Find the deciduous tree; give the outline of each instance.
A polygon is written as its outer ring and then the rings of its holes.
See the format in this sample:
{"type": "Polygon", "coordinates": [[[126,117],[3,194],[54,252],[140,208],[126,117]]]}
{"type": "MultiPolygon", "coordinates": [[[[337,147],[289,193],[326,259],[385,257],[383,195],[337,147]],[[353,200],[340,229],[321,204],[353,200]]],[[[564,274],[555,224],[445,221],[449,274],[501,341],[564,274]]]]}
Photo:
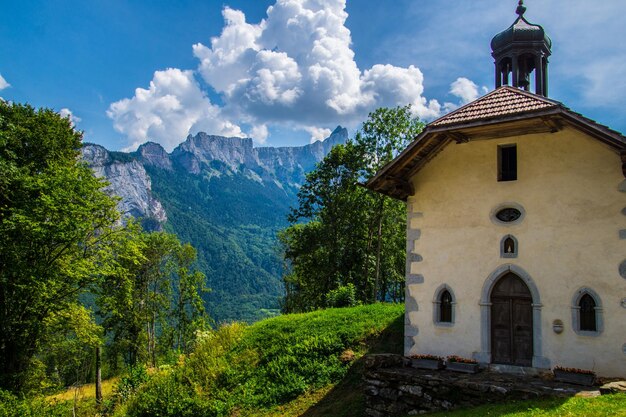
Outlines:
{"type": "Polygon", "coordinates": [[[93,283],[96,276],[95,272],[104,261],[108,236],[118,217],[114,201],[103,190],[105,183],[94,176],[89,168],[78,160],[82,134],[74,130],[69,120],[48,109],[36,110],[28,105],[12,104],[0,100],[0,387],[15,391],[20,390],[24,382],[23,376],[42,339],[45,320],[51,315],[67,309],[76,300],[79,293],[93,283]]]}
{"type": "Polygon", "coordinates": [[[423,124],[411,115],[410,106],[393,108],[381,108],[371,113],[353,141],[335,146],[308,176],[298,195],[298,206],[293,209],[289,219],[291,226],[281,232],[279,237],[283,247],[287,268],[284,278],[286,293],[283,309],[287,311],[299,311],[322,307],[327,303],[327,295],[338,288],[354,285],[357,300],[364,302],[392,299],[398,301],[403,299],[405,258],[405,207],[403,203],[372,192],[361,186],[405,147],[423,129],[423,124]]]}

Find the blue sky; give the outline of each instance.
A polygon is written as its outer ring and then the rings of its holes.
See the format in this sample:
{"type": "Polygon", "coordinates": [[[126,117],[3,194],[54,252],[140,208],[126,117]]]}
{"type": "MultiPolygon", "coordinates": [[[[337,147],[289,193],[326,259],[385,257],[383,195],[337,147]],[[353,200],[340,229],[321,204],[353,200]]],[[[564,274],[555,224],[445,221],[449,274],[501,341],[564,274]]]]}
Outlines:
{"type": "MultiPolygon", "coordinates": [[[[85,131],[85,140],[102,144],[111,150],[130,149],[147,140],[157,141],[170,151],[189,134],[204,131],[214,134],[252,137],[258,145],[301,145],[326,136],[338,123],[348,127],[351,134],[375,107],[412,103],[415,114],[428,121],[494,88],[493,65],[489,43],[493,36],[514,22],[517,0],[450,1],[402,0],[232,0],[176,1],[68,0],[15,2],[0,0],[0,98],[51,108],[74,117],[77,128],[85,131]]],[[[543,25],[553,41],[549,71],[550,95],[574,110],[624,133],[626,129],[626,49],[624,45],[626,4],[623,0],[584,1],[580,0],[526,0],[528,21],[543,25]]]]}

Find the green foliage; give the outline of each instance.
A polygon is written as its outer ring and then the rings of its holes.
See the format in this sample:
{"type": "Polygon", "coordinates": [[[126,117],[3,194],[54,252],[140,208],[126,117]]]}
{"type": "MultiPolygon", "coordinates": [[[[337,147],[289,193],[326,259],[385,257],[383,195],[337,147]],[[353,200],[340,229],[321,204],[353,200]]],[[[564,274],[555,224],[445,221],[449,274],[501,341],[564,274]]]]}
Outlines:
{"type": "Polygon", "coordinates": [[[43,321],[46,329],[42,344],[45,348],[39,355],[49,371],[47,377],[36,378],[31,376],[29,380],[40,380],[61,387],[69,386],[78,383],[87,383],[92,375],[94,348],[102,343],[103,329],[96,324],[92,312],[79,304],[71,304],[64,310],[52,313],[43,321]]]}
{"type": "Polygon", "coordinates": [[[403,316],[403,306],[395,304],[375,304],[350,308],[321,310],[310,313],[286,315],[264,320],[247,327],[237,323],[223,326],[216,330],[199,332],[193,353],[170,372],[144,385],[128,404],[127,413],[132,416],[156,415],[165,416],[187,415],[184,406],[197,411],[197,415],[229,416],[236,410],[256,410],[287,402],[302,394],[339,381],[346,375],[351,364],[341,360],[343,353],[349,350],[362,354],[366,341],[381,334],[383,330],[403,316]]]}
{"type": "Polygon", "coordinates": [[[143,365],[137,365],[129,367],[125,375],[123,375],[114,390],[115,399],[120,403],[124,403],[134,396],[138,389],[149,380],[149,378],[146,367],[143,365]]]}
{"type": "Polygon", "coordinates": [[[118,235],[114,243],[111,267],[103,276],[96,301],[103,321],[103,326],[110,337],[109,356],[115,364],[118,353],[123,355],[126,363],[131,365],[148,362],[155,367],[158,354],[166,354],[171,347],[184,349],[193,336],[194,329],[203,326],[205,321],[204,310],[200,295],[204,288],[204,275],[194,269],[196,251],[189,245],[180,243],[175,235],[163,232],[142,232],[136,223],[130,222],[118,235]]]}
{"type": "Polygon", "coordinates": [[[484,416],[537,417],[559,416],[576,417],[604,417],[608,416],[617,417],[626,417],[626,394],[613,394],[592,398],[584,398],[580,397],[539,399],[527,401],[513,401],[502,404],[492,404],[471,408],[435,413],[431,416],[462,417],[484,416]]]}
{"type": "MultiPolygon", "coordinates": [[[[208,393],[215,391],[219,388],[218,380],[221,375],[229,372],[232,364],[230,358],[229,352],[237,347],[243,337],[245,329],[245,325],[237,322],[221,326],[215,330],[199,331],[196,336],[194,350],[185,363],[185,374],[189,379],[194,381],[201,390],[208,393]]],[[[250,354],[246,356],[250,359],[250,354]]]]}
{"type": "Polygon", "coordinates": [[[173,254],[174,258],[175,272],[177,279],[173,280],[174,286],[174,298],[172,306],[172,324],[175,335],[175,347],[183,352],[187,352],[188,344],[193,338],[195,331],[204,329],[207,325],[204,313],[204,303],[200,294],[209,290],[204,286],[205,276],[200,272],[193,269],[197,256],[196,250],[189,244],[185,244],[177,248],[173,254]]]}
{"type": "Polygon", "coordinates": [[[405,207],[403,203],[365,189],[359,183],[369,179],[401,150],[422,130],[423,124],[411,116],[410,106],[390,109],[382,108],[370,114],[354,141],[335,146],[325,158],[306,177],[306,181],[298,193],[298,205],[289,216],[290,226],[279,233],[288,269],[284,277],[286,295],[282,309],[287,312],[307,311],[326,306],[326,297],[341,287],[353,286],[355,298],[360,302],[401,301],[404,296],[405,242],[405,207]]]}
{"type": "Polygon", "coordinates": [[[330,291],[326,296],[326,303],[328,307],[350,307],[358,305],[359,301],[357,299],[356,292],[356,288],[353,283],[346,284],[348,285],[338,287],[338,288],[330,291]]]}
{"type": "Polygon", "coordinates": [[[20,399],[7,391],[0,389],[0,417],[65,417],[71,412],[70,407],[66,404],[49,403],[44,399],[40,398],[28,399],[20,399]]]}
{"type": "Polygon", "coordinates": [[[73,130],[68,119],[64,119],[50,109],[36,110],[29,106],[8,103],[0,100],[0,303],[3,307],[0,311],[0,386],[15,391],[24,390],[29,365],[40,348],[46,329],[46,318],[63,311],[76,301],[79,294],[96,281],[95,271],[105,263],[107,255],[107,243],[113,226],[118,217],[114,201],[103,192],[104,182],[94,177],[90,169],[78,162],[81,134],[73,130]]]}
{"type": "Polygon", "coordinates": [[[167,373],[163,373],[152,377],[148,383],[142,388],[141,396],[131,402],[128,407],[126,417],[185,417],[208,416],[217,415],[210,408],[209,404],[201,397],[197,396],[194,390],[187,382],[177,379],[175,374],[167,373]]]}

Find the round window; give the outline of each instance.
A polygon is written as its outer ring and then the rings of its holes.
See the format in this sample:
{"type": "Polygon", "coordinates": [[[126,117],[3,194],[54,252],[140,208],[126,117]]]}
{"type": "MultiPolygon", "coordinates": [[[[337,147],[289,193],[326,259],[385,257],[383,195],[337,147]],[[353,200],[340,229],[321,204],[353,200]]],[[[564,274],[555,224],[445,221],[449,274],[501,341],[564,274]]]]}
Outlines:
{"type": "Polygon", "coordinates": [[[515,208],[511,207],[507,207],[497,211],[495,215],[497,219],[503,222],[508,223],[513,222],[519,219],[522,215],[521,211],[515,208]]]}
{"type": "Polygon", "coordinates": [[[519,204],[514,202],[506,202],[500,204],[492,209],[490,215],[492,222],[496,224],[501,225],[509,226],[516,225],[522,222],[525,216],[525,211],[523,207],[519,204]]]}

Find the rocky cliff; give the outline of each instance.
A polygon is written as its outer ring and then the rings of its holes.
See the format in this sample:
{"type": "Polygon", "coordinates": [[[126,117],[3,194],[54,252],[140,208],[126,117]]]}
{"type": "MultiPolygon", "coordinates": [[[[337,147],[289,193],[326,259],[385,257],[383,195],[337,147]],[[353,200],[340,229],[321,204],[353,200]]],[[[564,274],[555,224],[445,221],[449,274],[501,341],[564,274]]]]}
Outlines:
{"type": "Polygon", "coordinates": [[[347,141],[347,130],[339,125],[327,139],[307,145],[296,147],[253,147],[252,139],[209,135],[201,132],[194,136],[190,135],[170,155],[158,143],[148,142],[140,146],[137,151],[132,153],[112,152],[99,145],[87,143],[82,150],[82,157],[95,172],[99,176],[107,178],[111,192],[120,197],[119,210],[125,216],[141,217],[163,223],[167,220],[167,216],[160,202],[152,196],[151,180],[144,166],[170,171],[176,166],[191,174],[199,174],[204,171],[209,175],[217,175],[238,173],[260,182],[270,181],[281,187],[298,187],[305,181],[305,176],[330,150],[336,144],[347,141]]]}
{"type": "Polygon", "coordinates": [[[82,156],[98,177],[105,177],[110,184],[107,188],[112,194],[119,197],[118,210],[125,216],[131,216],[155,221],[157,225],[167,221],[167,216],[160,202],[152,196],[151,180],[142,164],[137,160],[126,154],[107,151],[103,146],[92,144],[85,144],[81,150],[82,156]]]}

